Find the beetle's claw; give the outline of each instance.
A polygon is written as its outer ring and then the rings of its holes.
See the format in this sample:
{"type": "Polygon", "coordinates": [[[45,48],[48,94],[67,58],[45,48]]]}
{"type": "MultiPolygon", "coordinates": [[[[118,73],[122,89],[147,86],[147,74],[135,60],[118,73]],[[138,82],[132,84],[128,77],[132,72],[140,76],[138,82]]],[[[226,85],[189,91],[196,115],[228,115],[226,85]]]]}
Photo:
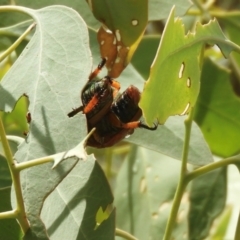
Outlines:
{"type": "Polygon", "coordinates": [[[153,123],[154,127],[150,127],[144,124],[140,121],[139,126],[141,128],[143,128],[149,130],[156,130],[158,126],[158,123],[153,123]]]}

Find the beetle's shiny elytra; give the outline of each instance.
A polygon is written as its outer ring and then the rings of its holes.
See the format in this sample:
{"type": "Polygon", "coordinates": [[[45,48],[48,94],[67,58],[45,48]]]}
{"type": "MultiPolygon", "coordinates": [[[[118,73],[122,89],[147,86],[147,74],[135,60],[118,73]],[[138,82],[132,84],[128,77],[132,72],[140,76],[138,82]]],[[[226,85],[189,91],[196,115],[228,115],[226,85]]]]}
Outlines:
{"type": "Polygon", "coordinates": [[[109,110],[113,101],[115,95],[118,91],[119,87],[118,88],[119,84],[117,82],[112,80],[108,77],[104,77],[103,79],[99,80],[95,80],[89,81],[82,91],[81,97],[84,108],[83,111],[86,115],[88,122],[92,125],[96,124],[109,110]]]}

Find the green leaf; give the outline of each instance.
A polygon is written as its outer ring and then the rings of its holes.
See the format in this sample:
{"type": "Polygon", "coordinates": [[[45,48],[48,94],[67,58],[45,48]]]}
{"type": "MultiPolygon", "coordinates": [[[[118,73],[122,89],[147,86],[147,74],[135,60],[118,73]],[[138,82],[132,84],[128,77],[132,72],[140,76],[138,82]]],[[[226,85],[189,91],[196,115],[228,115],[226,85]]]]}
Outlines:
{"type": "Polygon", "coordinates": [[[144,79],[148,79],[150,71],[150,68],[157,50],[160,38],[160,36],[154,35],[150,36],[148,35],[144,37],[143,37],[136,51],[133,56],[132,60],[131,61],[132,64],[136,69],[142,76],[144,79]],[[144,59],[143,61],[143,57],[144,55],[144,59]]]}
{"type": "Polygon", "coordinates": [[[240,104],[240,100],[233,91],[230,82],[230,75],[228,71],[217,66],[210,59],[205,59],[202,72],[201,83],[202,85],[199,97],[197,102],[195,114],[195,120],[200,127],[213,153],[225,157],[231,156],[240,151],[239,141],[240,135],[240,110],[239,112],[240,104]]]}
{"type": "MultiPolygon", "coordinates": [[[[180,168],[180,162],[174,160],[168,157],[152,151],[142,148],[138,148],[132,151],[125,160],[118,174],[115,191],[115,201],[117,212],[117,227],[129,232],[139,239],[149,240],[152,239],[163,239],[163,235],[165,230],[167,219],[168,219],[179,176],[180,168]]],[[[181,240],[187,228],[187,223],[186,219],[187,213],[187,201],[180,207],[181,216],[178,216],[178,223],[173,234],[176,240],[181,240]]]]}
{"type": "MultiPolygon", "coordinates": [[[[20,240],[22,235],[20,227],[16,220],[17,219],[0,219],[0,233],[1,239],[14,240],[20,240]]],[[[12,210],[12,208],[10,202],[10,195],[11,187],[8,187],[4,188],[0,188],[0,212],[4,212],[7,211],[12,210]]]]}
{"type": "MultiPolygon", "coordinates": [[[[106,178],[101,168],[92,156],[85,161],[79,161],[74,168],[68,175],[54,190],[46,199],[42,208],[40,217],[44,223],[51,240],[65,239],[113,239],[115,230],[114,219],[107,217],[105,221],[100,224],[96,230],[95,228],[97,223],[96,218],[99,208],[105,209],[114,201],[106,178]],[[103,227],[102,224],[107,224],[107,228],[103,227]],[[105,233],[105,238],[101,234],[105,233]],[[102,227],[106,229],[103,230],[102,227]]],[[[114,212],[107,214],[110,215],[114,215],[114,212]]]]}
{"type": "MultiPolygon", "coordinates": [[[[184,136],[185,132],[184,123],[184,117],[174,116],[176,117],[169,118],[167,122],[163,125],[158,127],[157,131],[147,131],[143,129],[139,129],[135,130],[135,133],[125,140],[135,144],[155,151],[171,157],[178,160],[182,160],[182,150],[184,143],[184,136]]],[[[212,155],[207,144],[206,143],[200,130],[197,125],[193,121],[191,136],[190,141],[189,152],[188,163],[199,166],[208,164],[213,161],[212,155]]]]}
{"type": "Polygon", "coordinates": [[[172,0],[168,1],[156,0],[149,0],[149,21],[160,20],[165,19],[167,18],[172,7],[175,6],[176,12],[176,16],[180,16],[184,15],[189,8],[192,4],[190,1],[186,0],[180,0],[176,1],[172,0]]]}
{"type": "MultiPolygon", "coordinates": [[[[140,74],[136,70],[132,64],[129,64],[126,68],[117,79],[121,84],[121,92],[131,85],[133,85],[139,88],[140,92],[143,88],[144,84],[144,80],[140,74]]],[[[89,30],[90,42],[90,46],[93,58],[94,67],[95,69],[101,60],[98,42],[97,41],[97,36],[96,38],[97,33],[94,30],[90,29],[89,30]]],[[[105,69],[103,69],[99,75],[99,78],[105,77],[107,73],[105,69]]]]}
{"type": "Polygon", "coordinates": [[[184,27],[180,18],[174,20],[174,8],[170,14],[163,34],[161,40],[157,54],[151,68],[150,76],[147,82],[139,105],[143,110],[146,121],[149,125],[157,118],[160,123],[164,123],[169,116],[176,115],[183,115],[188,113],[190,109],[194,106],[199,92],[200,84],[200,79],[201,59],[200,54],[204,43],[217,43],[222,49],[224,55],[228,55],[230,50],[227,44],[228,43],[219,26],[216,20],[211,21],[205,25],[197,24],[195,33],[184,34],[184,27]],[[148,106],[156,106],[153,108],[148,106]]]}
{"type": "Polygon", "coordinates": [[[148,0],[136,1],[132,1],[124,0],[120,1],[116,0],[108,0],[100,1],[96,0],[88,1],[90,7],[93,12],[94,16],[115,34],[116,34],[118,41],[123,41],[124,45],[129,47],[133,45],[139,38],[143,33],[146,27],[148,19],[148,0]]]}
{"type": "Polygon", "coordinates": [[[226,194],[227,175],[226,168],[220,168],[222,169],[215,170],[211,172],[194,179],[191,187],[190,198],[191,203],[189,213],[189,240],[203,239],[207,236],[211,227],[213,220],[221,213],[225,206],[226,194]]]}
{"type": "MultiPolygon", "coordinates": [[[[6,187],[10,187],[12,183],[8,165],[6,159],[0,154],[0,188],[6,187]]],[[[2,146],[0,143],[0,153],[2,152],[2,146]]]]}
{"type": "Polygon", "coordinates": [[[232,216],[233,209],[234,208],[230,205],[226,207],[223,212],[220,216],[219,218],[220,218],[217,222],[217,226],[213,226],[214,230],[215,230],[210,239],[211,240],[220,240],[225,236],[227,231],[228,231],[229,224],[232,216]]]}
{"type": "MultiPolygon", "coordinates": [[[[225,32],[226,30],[227,35],[230,39],[232,41],[239,45],[240,45],[240,35],[239,31],[240,25],[240,11],[232,11],[231,14],[223,14],[218,17],[221,23],[224,27],[225,32]]],[[[230,63],[233,71],[232,72],[231,81],[232,79],[234,89],[238,95],[240,94],[239,89],[239,81],[240,75],[239,77],[240,58],[240,54],[233,52],[231,55],[229,63],[230,63]],[[235,78],[232,77],[234,76],[235,78]]]]}
{"type": "Polygon", "coordinates": [[[4,123],[5,131],[10,135],[16,135],[24,137],[24,132],[27,132],[28,130],[28,126],[26,118],[27,106],[27,101],[25,97],[21,97],[17,102],[15,106],[13,111],[10,113],[2,113],[2,119],[4,123]]]}

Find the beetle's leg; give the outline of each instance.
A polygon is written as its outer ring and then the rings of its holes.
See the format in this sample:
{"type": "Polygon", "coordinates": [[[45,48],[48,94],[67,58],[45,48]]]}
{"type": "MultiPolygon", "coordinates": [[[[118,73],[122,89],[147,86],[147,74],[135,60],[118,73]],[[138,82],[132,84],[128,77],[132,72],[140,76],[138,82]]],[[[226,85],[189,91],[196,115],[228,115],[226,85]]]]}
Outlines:
{"type": "Polygon", "coordinates": [[[106,79],[108,80],[110,84],[113,89],[113,97],[114,99],[117,95],[120,89],[120,87],[121,87],[119,82],[113,79],[109,76],[105,76],[105,80],[106,79]]]}
{"type": "Polygon", "coordinates": [[[121,128],[128,129],[143,128],[149,130],[156,130],[158,126],[158,125],[154,123],[154,127],[150,127],[144,124],[140,121],[132,121],[134,122],[122,123],[121,124],[121,128]]]}
{"type": "Polygon", "coordinates": [[[119,91],[120,89],[120,83],[112,79],[111,79],[110,83],[113,88],[119,91]]]}
{"type": "Polygon", "coordinates": [[[98,96],[96,93],[93,97],[85,107],[81,106],[68,113],[68,117],[72,117],[74,116],[78,113],[82,111],[85,114],[89,113],[96,105],[98,102],[98,96]]]}
{"type": "Polygon", "coordinates": [[[96,77],[102,69],[106,63],[106,58],[102,58],[102,60],[99,64],[97,68],[91,73],[89,77],[89,81],[90,81],[96,77]]]}
{"type": "Polygon", "coordinates": [[[113,126],[125,129],[129,129],[142,128],[149,130],[156,130],[158,126],[159,125],[154,123],[154,127],[150,127],[144,124],[140,121],[134,121],[126,123],[122,123],[115,115],[111,114],[110,113],[109,118],[113,126]]]}
{"type": "Polygon", "coordinates": [[[97,94],[95,94],[85,107],[83,109],[83,113],[86,114],[88,113],[95,107],[99,100],[99,95],[97,94]]]}

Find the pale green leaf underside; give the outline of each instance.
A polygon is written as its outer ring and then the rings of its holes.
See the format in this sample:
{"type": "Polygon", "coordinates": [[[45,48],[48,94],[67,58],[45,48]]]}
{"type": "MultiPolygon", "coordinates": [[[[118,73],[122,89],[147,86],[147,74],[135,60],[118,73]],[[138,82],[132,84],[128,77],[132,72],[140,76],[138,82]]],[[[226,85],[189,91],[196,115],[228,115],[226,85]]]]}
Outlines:
{"type": "MultiPolygon", "coordinates": [[[[79,161],[74,168],[68,175],[54,190],[45,201],[40,216],[45,225],[51,240],[66,239],[105,239],[100,236],[103,223],[95,230],[97,212],[100,207],[105,210],[107,206],[113,202],[113,197],[103,171],[93,156],[88,156],[87,161],[79,161]],[[54,223],[58,222],[57,228],[54,223]]],[[[105,233],[106,239],[113,239],[115,227],[112,219],[107,218],[104,222],[108,229],[105,233]],[[107,237],[107,233],[111,235],[107,237]]]]}
{"type": "MultiPolygon", "coordinates": [[[[20,7],[18,9],[32,17],[36,23],[36,29],[34,34],[29,43],[2,81],[0,87],[0,109],[7,111],[11,111],[17,101],[23,94],[27,94],[30,102],[29,108],[32,118],[29,129],[30,133],[19,149],[14,158],[20,162],[46,156],[65,151],[74,147],[86,136],[87,131],[85,115],[79,114],[70,120],[67,115],[74,107],[78,107],[81,103],[80,98],[80,91],[86,82],[91,71],[92,58],[89,48],[89,42],[87,26],[77,12],[72,9],[62,6],[51,6],[40,10],[36,10],[20,7]]],[[[32,213],[28,218],[32,227],[33,232],[37,233],[38,237],[46,238],[46,234],[44,224],[40,221],[39,216],[43,201],[47,195],[51,192],[76,164],[76,160],[70,159],[61,164],[51,171],[52,163],[39,166],[25,170],[21,175],[22,189],[25,202],[26,211],[32,213]]],[[[13,202],[16,198],[12,195],[13,202]]]]}
{"type": "Polygon", "coordinates": [[[0,105],[0,109],[7,111],[11,111],[17,101],[23,94],[27,94],[30,102],[29,110],[31,114],[32,118],[30,126],[30,134],[28,138],[28,143],[24,143],[20,148],[25,144],[24,153],[24,159],[18,159],[21,161],[46,155],[66,150],[75,146],[80,142],[81,131],[86,135],[85,119],[82,116],[82,129],[75,130],[76,135],[72,134],[71,139],[64,135],[70,131],[72,127],[81,123],[78,118],[68,119],[67,114],[72,108],[80,105],[80,91],[89,75],[91,66],[91,60],[89,48],[87,28],[80,16],[75,11],[62,6],[54,6],[36,11],[24,8],[20,8],[33,17],[37,24],[35,33],[28,45],[1,82],[0,89],[1,100],[0,105]],[[25,153],[34,152],[36,153],[30,157],[25,153]]]}
{"type": "Polygon", "coordinates": [[[171,11],[172,6],[175,6],[177,16],[183,16],[192,4],[190,1],[186,0],[177,0],[179,1],[171,0],[166,1],[162,0],[149,0],[149,18],[148,16],[149,21],[159,20],[166,19],[168,16],[170,9],[171,11]]]}
{"type": "MultiPolygon", "coordinates": [[[[115,203],[118,211],[117,218],[117,225],[118,227],[130,232],[134,229],[134,234],[137,239],[149,239],[149,235],[154,239],[163,239],[165,228],[172,204],[172,202],[179,177],[181,163],[159,153],[142,148],[137,148],[136,152],[129,156],[125,160],[118,174],[115,190],[115,203]]],[[[181,222],[176,225],[173,234],[174,239],[181,239],[181,237],[187,228],[186,216],[181,222]]],[[[188,201],[185,201],[180,207],[179,211],[187,212],[188,201]]]]}
{"type": "MultiPolygon", "coordinates": [[[[158,127],[157,131],[148,131],[143,129],[139,129],[135,130],[134,134],[124,140],[136,144],[163,154],[175,159],[181,160],[182,156],[182,151],[184,143],[184,117],[175,116],[168,119],[168,121],[163,125],[158,127]]],[[[208,146],[205,140],[201,131],[195,123],[193,123],[192,128],[189,149],[188,163],[193,164],[198,166],[203,165],[210,164],[213,160],[212,155],[208,146]]]]}
{"type": "Polygon", "coordinates": [[[221,168],[216,170],[209,173],[203,175],[193,180],[191,187],[190,196],[190,202],[191,202],[188,219],[189,221],[189,239],[202,239],[206,238],[211,230],[212,224],[216,218],[223,210],[225,206],[226,196],[227,192],[226,189],[227,179],[227,175],[226,168],[221,168]]]}

